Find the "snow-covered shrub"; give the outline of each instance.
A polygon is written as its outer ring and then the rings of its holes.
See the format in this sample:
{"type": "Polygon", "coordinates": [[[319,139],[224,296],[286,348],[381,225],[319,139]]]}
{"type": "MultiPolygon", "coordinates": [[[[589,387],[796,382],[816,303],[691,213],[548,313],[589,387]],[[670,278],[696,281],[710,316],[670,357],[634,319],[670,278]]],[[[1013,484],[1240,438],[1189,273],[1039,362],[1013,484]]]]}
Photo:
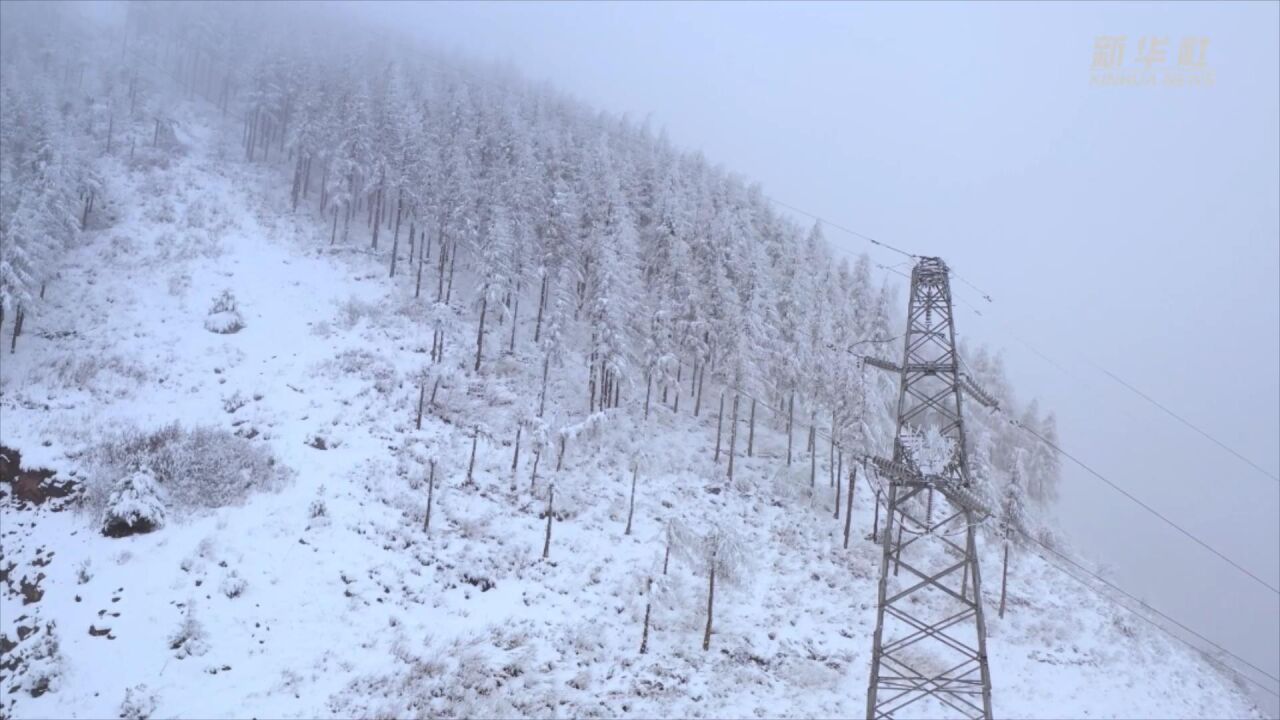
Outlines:
{"type": "Polygon", "coordinates": [[[180,267],[186,262],[200,258],[215,259],[225,254],[225,247],[213,230],[205,229],[197,229],[178,232],[172,230],[161,233],[157,238],[155,260],[170,266],[180,267]]]}
{"type": "Polygon", "coordinates": [[[384,306],[378,303],[364,301],[353,296],[338,304],[338,313],[335,324],[345,330],[350,330],[362,319],[367,319],[372,327],[382,323],[386,313],[384,306]]]}
{"type": "Polygon", "coordinates": [[[105,261],[125,263],[133,261],[139,255],[138,243],[132,236],[123,234],[115,234],[110,237],[103,253],[105,261]]]}
{"type": "Polygon", "coordinates": [[[185,210],[185,222],[188,228],[199,229],[206,227],[208,220],[208,205],[203,195],[196,195],[187,204],[185,210]]]}
{"type": "MultiPolygon", "coordinates": [[[[252,491],[273,488],[286,478],[288,471],[277,463],[265,446],[240,437],[227,430],[207,427],[185,428],[176,423],[151,432],[128,430],[109,438],[92,450],[89,459],[94,469],[92,477],[114,479],[128,475],[141,466],[147,468],[163,493],[170,513],[222,507],[239,503],[252,491]]],[[[106,511],[114,487],[110,482],[90,482],[85,502],[91,511],[106,511]]]]}
{"type": "Polygon", "coordinates": [[[222,405],[224,411],[230,414],[234,413],[249,402],[249,398],[237,390],[229,396],[223,398],[222,405]]]}
{"type": "Polygon", "coordinates": [[[93,575],[91,567],[91,560],[87,558],[77,566],[77,572],[76,576],[77,584],[86,584],[92,579],[93,575]]]}
{"type": "Polygon", "coordinates": [[[516,625],[490,628],[488,632],[458,638],[444,646],[432,646],[429,637],[426,646],[419,649],[400,639],[393,646],[394,665],[382,674],[359,677],[329,699],[329,709],[337,715],[367,717],[519,717],[546,716],[557,713],[579,715],[575,708],[566,710],[555,697],[555,681],[548,676],[533,672],[537,658],[526,628],[516,625]]]}
{"type": "Polygon", "coordinates": [[[118,716],[124,720],[147,720],[154,712],[157,704],[155,693],[148,688],[146,684],[140,684],[126,690],[124,699],[121,704],[118,716]]]}
{"type": "Polygon", "coordinates": [[[372,384],[376,391],[383,394],[391,392],[397,384],[397,373],[395,367],[389,360],[382,356],[363,349],[348,349],[325,363],[325,369],[331,374],[341,377],[354,376],[372,384]]]}
{"type": "Polygon", "coordinates": [[[247,587],[247,581],[240,577],[236,571],[232,571],[221,582],[219,589],[227,598],[232,599],[241,596],[247,587]]]}
{"type": "Polygon", "coordinates": [[[53,692],[58,690],[64,667],[64,659],[61,651],[55,623],[51,622],[42,628],[37,625],[33,634],[5,654],[6,664],[5,690],[10,693],[25,690],[33,697],[38,697],[47,692],[53,692]]]}
{"type": "Polygon", "coordinates": [[[109,537],[119,537],[150,532],[163,526],[166,514],[162,491],[151,472],[145,469],[138,469],[118,479],[109,495],[101,526],[102,533],[109,537]]]}
{"type": "Polygon", "coordinates": [[[237,332],[245,327],[245,323],[238,309],[237,302],[230,290],[224,290],[221,294],[216,298],[204,322],[205,328],[212,332],[222,334],[231,334],[237,332]]]}
{"type": "Polygon", "coordinates": [[[170,635],[168,642],[170,650],[174,651],[176,658],[181,659],[192,656],[203,656],[208,650],[207,636],[203,626],[195,616],[195,606],[192,601],[188,606],[182,622],[176,631],[170,635]]]}
{"type": "Polygon", "coordinates": [[[328,516],[328,509],[324,498],[325,490],[325,486],[321,485],[318,490],[316,498],[312,500],[308,508],[308,517],[313,520],[326,520],[328,516]]]}
{"type": "Polygon", "coordinates": [[[125,386],[144,382],[149,377],[146,368],[127,358],[118,355],[98,354],[68,355],[55,358],[32,369],[29,379],[31,383],[44,383],[52,386],[80,390],[108,392],[113,390],[119,392],[125,386]],[[125,380],[125,385],[117,380],[125,380]]]}

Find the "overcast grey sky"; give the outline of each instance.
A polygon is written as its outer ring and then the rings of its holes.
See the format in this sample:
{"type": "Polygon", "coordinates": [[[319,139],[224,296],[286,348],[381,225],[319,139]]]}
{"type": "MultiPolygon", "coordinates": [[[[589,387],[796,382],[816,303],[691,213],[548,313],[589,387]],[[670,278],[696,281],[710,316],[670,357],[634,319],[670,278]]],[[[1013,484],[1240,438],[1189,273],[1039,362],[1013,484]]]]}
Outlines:
{"type": "MultiPolygon", "coordinates": [[[[992,296],[991,305],[963,284],[955,292],[984,313],[960,306],[958,331],[1004,348],[1021,398],[1035,396],[1058,412],[1063,446],[1272,583],[1280,583],[1280,486],[1120,388],[1097,368],[1105,368],[1153,395],[1275,474],[1280,470],[1280,7],[1271,3],[888,5],[822,3],[736,4],[437,3],[360,6],[362,14],[479,59],[504,61],[599,108],[650,120],[677,143],[762,183],[772,196],[911,251],[942,256],[966,279],[992,296]],[[1091,83],[1098,37],[1124,37],[1123,67],[1134,68],[1151,37],[1168,39],[1155,71],[1177,67],[1183,38],[1208,38],[1193,57],[1213,73],[1213,86],[1099,86],[1091,83]]],[[[1080,549],[1113,567],[1117,580],[1273,672],[1280,675],[1280,599],[1141,512],[1088,474],[1066,464],[1060,522],[1080,549]]],[[[832,243],[855,253],[870,249],[864,242],[829,230],[832,243]]],[[[872,257],[891,266],[902,258],[878,250],[872,257]]]]}

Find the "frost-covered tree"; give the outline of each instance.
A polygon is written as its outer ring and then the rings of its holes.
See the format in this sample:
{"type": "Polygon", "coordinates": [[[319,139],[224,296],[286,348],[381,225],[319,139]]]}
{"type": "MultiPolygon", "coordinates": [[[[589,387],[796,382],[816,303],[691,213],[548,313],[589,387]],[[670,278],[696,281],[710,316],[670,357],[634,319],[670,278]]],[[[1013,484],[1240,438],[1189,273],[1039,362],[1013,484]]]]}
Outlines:
{"type": "Polygon", "coordinates": [[[745,583],[748,578],[749,563],[746,548],[740,537],[728,525],[714,525],[705,533],[699,533],[682,524],[674,523],[671,527],[671,543],[676,554],[691,564],[695,572],[708,578],[707,613],[702,648],[709,651],[713,622],[714,605],[717,582],[723,585],[735,586],[745,583]]]}
{"type": "Polygon", "coordinates": [[[162,490],[152,473],[146,469],[139,469],[119,479],[111,491],[101,524],[102,533],[110,537],[117,537],[150,532],[164,526],[166,511],[162,490]]]}
{"type": "Polygon", "coordinates": [[[504,208],[498,208],[495,213],[487,232],[481,233],[476,251],[480,276],[477,292],[478,321],[477,340],[474,370],[479,371],[481,366],[487,314],[491,308],[496,309],[500,317],[507,310],[501,301],[510,289],[513,274],[512,257],[516,240],[508,211],[504,208]]]}

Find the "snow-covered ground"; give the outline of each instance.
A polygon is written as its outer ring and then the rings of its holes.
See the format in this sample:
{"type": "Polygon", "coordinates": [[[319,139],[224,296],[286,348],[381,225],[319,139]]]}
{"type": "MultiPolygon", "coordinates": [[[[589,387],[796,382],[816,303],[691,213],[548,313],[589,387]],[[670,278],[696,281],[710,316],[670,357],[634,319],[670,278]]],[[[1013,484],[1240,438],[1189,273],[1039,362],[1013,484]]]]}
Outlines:
{"type": "MultiPolygon", "coordinates": [[[[179,112],[181,151],[168,167],[128,169],[115,158],[102,161],[108,194],[97,221],[11,353],[0,359],[0,444],[21,451],[23,466],[55,469],[57,481],[97,482],[85,451],[129,426],[148,431],[172,423],[228,429],[269,450],[285,470],[280,486],[252,493],[243,503],[210,510],[171,508],[165,526],[150,534],[108,539],[95,512],[18,502],[4,485],[0,604],[5,647],[0,714],[13,717],[610,716],[862,716],[865,698],[880,548],[865,538],[872,524],[870,491],[860,483],[854,498],[854,540],[844,550],[821,451],[816,492],[810,490],[807,454],[788,470],[780,424],[762,411],[751,458],[745,456],[745,416],[732,485],[713,461],[717,418],[705,407],[696,419],[686,386],[678,414],[656,397],[648,421],[639,410],[643,388],[570,440],[559,472],[553,456],[542,456],[534,483],[527,435],[512,473],[516,425],[541,377],[540,357],[498,354],[511,324],[494,326],[483,372],[469,371],[475,336],[450,337],[449,362],[457,365],[416,429],[417,373],[427,365],[431,334],[408,277],[387,278],[387,249],[368,251],[363,235],[330,248],[328,227],[307,213],[292,214],[275,172],[219,157],[237,133],[191,107],[179,112]],[[740,538],[747,551],[742,583],[718,586],[710,651],[701,650],[707,580],[676,554],[663,575],[666,524],[671,520],[702,533],[717,524],[740,538]],[[224,288],[234,294],[245,327],[227,335],[205,329],[211,305],[224,288]],[[542,560],[549,484],[556,488],[549,558],[542,560]],[[430,533],[423,528],[430,460],[437,462],[430,533]],[[640,464],[632,532],[625,535],[634,458],[640,464]],[[648,653],[639,654],[647,597],[652,599],[648,653]],[[473,482],[467,482],[469,453],[478,428],[473,482]]],[[[1209,664],[1096,597],[1027,552],[1015,552],[1006,618],[987,614],[995,712],[1008,717],[1249,717],[1258,714],[1243,692],[1209,664]]],[[[586,406],[583,361],[574,357],[552,372],[552,406],[586,406]]],[[[998,599],[998,548],[985,547],[986,607],[998,599]]]]}

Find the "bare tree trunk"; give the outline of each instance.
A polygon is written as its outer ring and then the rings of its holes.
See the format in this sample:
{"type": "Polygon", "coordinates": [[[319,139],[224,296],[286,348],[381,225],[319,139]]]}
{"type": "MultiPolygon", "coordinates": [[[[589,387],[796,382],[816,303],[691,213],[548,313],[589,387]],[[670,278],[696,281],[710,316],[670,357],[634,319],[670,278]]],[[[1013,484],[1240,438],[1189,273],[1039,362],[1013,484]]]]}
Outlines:
{"type": "Polygon", "coordinates": [[[399,218],[397,213],[397,216],[395,231],[393,238],[393,246],[391,250],[391,256],[389,277],[394,278],[397,263],[398,249],[399,218]]]}
{"type": "Polygon", "coordinates": [[[590,363],[589,368],[588,386],[589,394],[589,413],[594,413],[595,407],[596,366],[593,357],[590,363]]]}
{"type": "Polygon", "coordinates": [[[522,430],[522,425],[518,424],[512,463],[512,470],[513,484],[518,465],[518,460],[522,430]]]}
{"type": "Polygon", "coordinates": [[[851,464],[846,499],[845,523],[844,532],[844,548],[848,549],[851,528],[852,510],[853,499],[857,476],[856,471],[856,466],[851,464]]]}
{"type": "Polygon", "coordinates": [[[448,284],[445,297],[445,302],[447,303],[451,302],[451,297],[453,282],[456,266],[456,257],[458,252],[457,243],[455,240],[450,253],[450,263],[448,284]]]}
{"type": "Polygon", "coordinates": [[[382,192],[381,188],[375,194],[375,199],[370,205],[370,222],[372,229],[371,248],[377,251],[378,247],[379,229],[381,224],[382,192]]]}
{"type": "Polygon", "coordinates": [[[545,532],[544,545],[542,556],[543,559],[548,559],[551,539],[553,517],[554,517],[553,503],[554,493],[554,484],[549,486],[548,501],[546,516],[547,519],[545,532]]]}
{"type": "MultiPolygon", "coordinates": [[[[422,285],[422,272],[424,263],[423,252],[418,253],[416,272],[415,287],[414,299],[419,299],[422,285]]],[[[423,233],[425,237],[425,228],[423,233]]],[[[413,262],[411,258],[411,266],[413,262]]],[[[411,257],[412,255],[412,248],[411,250],[411,257]]]]}
{"type": "Polygon", "coordinates": [[[540,298],[535,327],[535,342],[540,341],[540,334],[543,317],[545,303],[547,296],[547,286],[548,280],[546,275],[544,274],[541,280],[540,298]]]}
{"type": "Polygon", "coordinates": [[[872,536],[876,542],[879,542],[878,533],[878,521],[880,505],[880,493],[876,490],[874,501],[875,501],[875,505],[873,513],[873,527],[872,536]]]}
{"type": "Polygon", "coordinates": [[[747,454],[748,458],[753,456],[754,433],[754,425],[756,413],[756,407],[757,401],[752,399],[749,424],[749,432],[747,454]]]}
{"type": "Polygon", "coordinates": [[[512,319],[513,322],[511,330],[509,349],[509,353],[514,354],[514,349],[516,338],[516,334],[518,323],[519,301],[519,291],[518,288],[514,299],[512,319]]]}
{"type": "Polygon", "coordinates": [[[650,405],[650,401],[652,386],[651,375],[646,372],[646,391],[644,411],[644,416],[646,420],[649,418],[650,405]]]}
{"type": "Polygon", "coordinates": [[[427,505],[426,510],[424,524],[424,532],[429,533],[433,497],[435,470],[435,459],[430,460],[430,468],[427,505]]]}
{"type": "Polygon", "coordinates": [[[1007,579],[1009,550],[1007,538],[1004,543],[1003,554],[1002,580],[1000,604],[998,614],[1000,618],[1004,617],[1006,606],[1006,601],[1007,579]]]}
{"type": "Polygon", "coordinates": [[[296,213],[301,191],[303,158],[300,152],[297,157],[291,190],[291,210],[296,213]]]}
{"type": "MultiPolygon", "coordinates": [[[[835,486],[835,490],[834,513],[833,518],[839,521],[840,515],[840,504],[842,488],[842,467],[843,453],[841,452],[839,456],[839,468],[836,475],[835,486]]],[[[852,495],[851,491],[849,494],[852,495]]]]}
{"type": "Polygon", "coordinates": [[[14,322],[11,339],[11,355],[16,351],[16,341],[21,333],[25,312],[23,307],[19,305],[15,313],[14,322]]]}
{"type": "Polygon", "coordinates": [[[734,462],[736,453],[736,435],[738,424],[738,413],[740,396],[736,392],[733,403],[731,428],[730,437],[730,445],[728,455],[728,480],[731,482],[733,478],[734,462]]]}
{"type": "Polygon", "coordinates": [[[558,472],[562,469],[562,464],[565,453],[567,438],[564,434],[560,434],[560,446],[557,460],[556,471],[558,472]]]}
{"type": "Polygon", "coordinates": [[[723,416],[724,402],[724,396],[722,391],[720,402],[720,409],[718,417],[717,426],[716,444],[715,449],[714,462],[718,463],[721,444],[721,433],[723,416]]]}
{"type": "Polygon", "coordinates": [[[645,612],[641,643],[639,653],[646,654],[647,650],[651,609],[651,600],[652,580],[651,576],[648,580],[646,588],[646,608],[645,612]]]}
{"type": "Polygon", "coordinates": [[[482,304],[478,327],[476,355],[475,356],[474,370],[478,372],[481,365],[482,351],[487,302],[487,293],[482,299],[482,304]]]}
{"type": "Polygon", "coordinates": [[[403,211],[403,190],[399,190],[399,197],[397,201],[394,217],[393,248],[392,254],[393,256],[392,263],[394,268],[396,248],[398,247],[398,236],[400,228],[403,211]]]}
{"type": "Polygon", "coordinates": [[[408,258],[408,263],[411,268],[414,267],[416,252],[416,231],[415,222],[411,220],[411,222],[407,237],[410,251],[410,254],[408,258]]]}
{"type": "Polygon", "coordinates": [[[713,611],[716,569],[714,553],[713,555],[709,577],[709,588],[707,612],[707,619],[702,646],[704,651],[709,650],[712,628],[713,611]]]}
{"type": "Polygon", "coordinates": [[[421,430],[421,425],[425,395],[425,378],[420,384],[420,392],[417,406],[416,425],[415,429],[421,430]]]}
{"type": "Polygon", "coordinates": [[[536,484],[537,474],[537,470],[540,459],[541,450],[540,448],[535,451],[534,455],[535,459],[532,468],[530,486],[530,490],[532,491],[536,484]]]}
{"type": "Polygon", "coordinates": [[[109,119],[109,126],[106,147],[106,154],[109,155],[111,154],[112,141],[114,128],[114,114],[112,114],[109,119]]]}
{"type": "Polygon", "coordinates": [[[634,506],[636,485],[638,472],[638,464],[633,465],[633,474],[631,486],[630,501],[627,523],[624,534],[630,536],[632,529],[632,523],[634,512],[634,506]]]}
{"type": "Polygon", "coordinates": [[[540,390],[538,417],[543,417],[545,409],[546,392],[548,376],[550,354],[548,351],[544,356],[544,363],[542,377],[541,392],[540,390]]]}
{"type": "Polygon", "coordinates": [[[836,469],[835,465],[836,457],[836,413],[833,408],[832,415],[832,419],[830,443],[830,448],[829,469],[830,479],[829,486],[834,486],[836,469]]]}
{"type": "Polygon", "coordinates": [[[320,212],[323,213],[327,208],[327,204],[329,199],[328,192],[327,179],[329,172],[329,164],[327,162],[322,171],[322,175],[320,187],[320,212]]]}
{"type": "Polygon", "coordinates": [[[790,467],[792,460],[793,438],[794,402],[794,391],[792,391],[789,398],[788,405],[787,434],[787,466],[790,467]]]}
{"type": "Polygon", "coordinates": [[[702,367],[698,375],[697,390],[694,413],[695,417],[699,417],[703,388],[703,382],[705,374],[705,367],[702,367]]]}
{"type": "MultiPolygon", "coordinates": [[[[809,453],[811,457],[811,488],[815,487],[816,477],[816,448],[815,425],[811,423],[809,434],[809,453]]],[[[816,423],[816,414],[813,419],[813,422],[816,423]]]]}
{"type": "Polygon", "coordinates": [[[444,298],[444,273],[447,260],[448,249],[442,238],[440,257],[438,267],[438,285],[436,303],[441,302],[444,298]]]}
{"type": "Polygon", "coordinates": [[[668,527],[668,531],[666,534],[666,543],[664,555],[663,573],[664,577],[668,574],[668,570],[671,547],[671,537],[670,530],[668,527]]]}
{"type": "Polygon", "coordinates": [[[473,443],[471,451],[469,464],[465,484],[474,485],[473,474],[475,461],[476,449],[478,441],[478,426],[476,426],[473,431],[473,443]]]}
{"type": "Polygon", "coordinates": [[[677,377],[674,392],[674,397],[673,412],[678,414],[679,410],[680,397],[681,393],[682,365],[677,365],[677,377]]]}

